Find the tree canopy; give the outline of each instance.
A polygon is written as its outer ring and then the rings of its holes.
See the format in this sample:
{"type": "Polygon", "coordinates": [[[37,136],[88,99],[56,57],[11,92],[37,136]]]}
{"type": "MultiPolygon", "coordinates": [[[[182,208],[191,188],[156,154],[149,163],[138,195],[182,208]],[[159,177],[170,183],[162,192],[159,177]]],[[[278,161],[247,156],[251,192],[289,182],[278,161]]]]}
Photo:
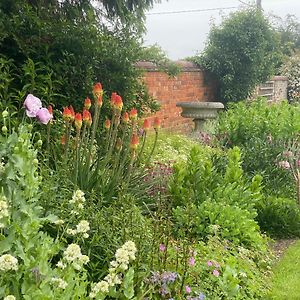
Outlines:
{"type": "Polygon", "coordinates": [[[214,25],[211,29],[206,47],[202,54],[194,59],[195,61],[215,75],[219,81],[220,91],[220,99],[222,102],[237,101],[247,98],[257,84],[264,81],[274,73],[275,68],[278,58],[278,43],[275,32],[264,15],[260,10],[251,9],[236,12],[232,14],[222,22],[220,26],[214,25]]]}

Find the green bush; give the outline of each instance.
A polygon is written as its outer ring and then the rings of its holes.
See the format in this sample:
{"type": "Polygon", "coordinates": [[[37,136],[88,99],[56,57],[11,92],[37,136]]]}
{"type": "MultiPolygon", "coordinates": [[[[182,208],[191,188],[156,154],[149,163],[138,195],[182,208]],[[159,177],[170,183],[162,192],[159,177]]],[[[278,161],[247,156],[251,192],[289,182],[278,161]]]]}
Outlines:
{"type": "Polygon", "coordinates": [[[248,247],[261,247],[264,243],[259,231],[259,227],[254,220],[256,213],[255,205],[261,198],[261,178],[257,176],[253,178],[251,183],[248,183],[243,174],[243,171],[241,167],[240,152],[238,148],[230,149],[226,155],[227,163],[223,174],[213,163],[212,154],[206,153],[200,148],[194,147],[186,163],[175,166],[173,178],[170,184],[170,192],[172,197],[174,210],[175,223],[178,227],[194,237],[201,239],[205,238],[209,232],[209,226],[214,225],[220,226],[220,236],[231,240],[237,244],[242,244],[248,247]]]}
{"type": "Polygon", "coordinates": [[[239,101],[247,98],[258,83],[263,82],[274,73],[274,68],[278,58],[278,49],[279,44],[276,38],[275,32],[271,27],[267,19],[262,12],[256,9],[249,9],[233,13],[219,26],[213,26],[210,32],[208,42],[206,47],[202,54],[198,57],[194,58],[195,61],[208,70],[218,79],[220,87],[220,93],[219,98],[221,102],[239,101]]]}
{"type": "Polygon", "coordinates": [[[246,174],[250,177],[257,173],[263,174],[264,180],[264,184],[268,193],[278,194],[284,197],[293,197],[295,194],[292,180],[290,180],[289,174],[278,167],[278,157],[286,148],[289,141],[297,137],[300,131],[300,107],[296,105],[290,105],[285,101],[275,104],[269,105],[265,99],[257,99],[256,101],[248,102],[242,102],[231,105],[226,112],[220,114],[217,135],[222,146],[228,147],[239,146],[242,152],[243,168],[246,174]]]}
{"type": "Polygon", "coordinates": [[[291,237],[300,236],[300,209],[293,199],[271,197],[267,197],[257,204],[257,213],[258,211],[257,220],[260,225],[261,230],[266,232],[273,237],[278,238],[284,238],[291,237]]]}

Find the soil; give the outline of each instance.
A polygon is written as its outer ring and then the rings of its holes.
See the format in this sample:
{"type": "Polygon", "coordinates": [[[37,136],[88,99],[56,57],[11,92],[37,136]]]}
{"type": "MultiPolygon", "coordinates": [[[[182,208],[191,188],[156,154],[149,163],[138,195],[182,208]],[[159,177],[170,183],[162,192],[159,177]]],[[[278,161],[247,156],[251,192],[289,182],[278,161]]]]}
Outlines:
{"type": "Polygon", "coordinates": [[[284,253],[287,249],[287,248],[297,241],[297,239],[278,239],[280,240],[275,240],[274,244],[272,246],[275,256],[279,259],[284,253]]]}

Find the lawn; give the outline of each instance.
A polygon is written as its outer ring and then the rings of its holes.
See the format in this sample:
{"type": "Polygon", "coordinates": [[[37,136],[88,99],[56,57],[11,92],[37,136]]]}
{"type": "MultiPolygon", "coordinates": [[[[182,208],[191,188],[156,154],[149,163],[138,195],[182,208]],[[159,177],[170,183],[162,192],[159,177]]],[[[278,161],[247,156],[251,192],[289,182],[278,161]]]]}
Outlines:
{"type": "Polygon", "coordinates": [[[281,300],[285,299],[292,300],[300,299],[300,241],[295,242],[286,252],[282,258],[276,265],[274,268],[274,273],[272,283],[272,288],[269,299],[281,300]]]}

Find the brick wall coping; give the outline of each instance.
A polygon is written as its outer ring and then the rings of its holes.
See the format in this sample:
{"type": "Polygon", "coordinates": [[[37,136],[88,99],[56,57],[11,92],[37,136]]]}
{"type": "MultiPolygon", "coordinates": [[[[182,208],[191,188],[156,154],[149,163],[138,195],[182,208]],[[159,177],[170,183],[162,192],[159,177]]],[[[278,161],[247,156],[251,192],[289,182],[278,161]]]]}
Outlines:
{"type": "MultiPolygon", "coordinates": [[[[192,62],[181,60],[180,60],[173,62],[181,68],[181,71],[186,72],[197,72],[201,70],[197,65],[192,62]]],[[[138,68],[144,69],[147,72],[151,72],[155,71],[159,72],[161,71],[154,63],[146,61],[140,61],[135,64],[135,66],[138,68]]]]}

